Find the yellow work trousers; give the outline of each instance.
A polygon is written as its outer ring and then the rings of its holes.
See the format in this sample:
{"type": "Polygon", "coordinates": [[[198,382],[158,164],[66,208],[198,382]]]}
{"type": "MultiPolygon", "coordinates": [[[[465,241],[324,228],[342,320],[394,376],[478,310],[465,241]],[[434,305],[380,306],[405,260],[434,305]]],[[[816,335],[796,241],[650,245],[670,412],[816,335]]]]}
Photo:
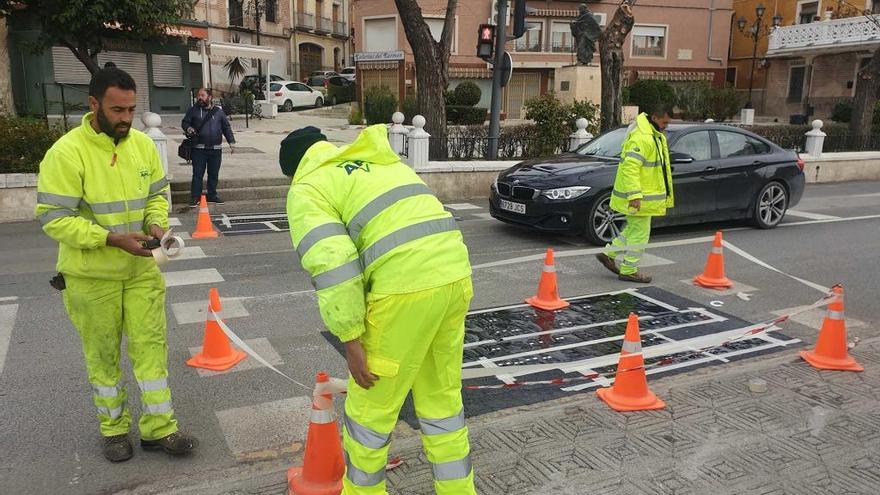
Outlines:
{"type": "Polygon", "coordinates": [[[123,330],[128,340],[128,353],[141,394],[142,411],[138,422],[141,439],[158,440],[178,430],[171,403],[171,394],[167,381],[167,351],[165,305],[165,282],[159,269],[155,266],[141,274],[125,281],[102,280],[65,275],[66,287],[63,293],[64,303],[70,319],[80,334],[87,372],[93,391],[93,397],[103,437],[129,433],[131,417],[127,407],[127,392],[121,381],[122,374],[119,364],[123,330]]]}
{"type": "Polygon", "coordinates": [[[613,259],[622,253],[623,259],[620,264],[619,268],[620,274],[629,275],[636,273],[646,246],[649,241],[651,229],[651,216],[639,216],[627,215],[624,229],[606,247],[604,253],[613,259]]]}
{"type": "Polygon", "coordinates": [[[386,494],[385,471],[391,433],[397,423],[399,412],[411,389],[424,449],[432,468],[436,493],[442,495],[462,495],[475,494],[468,436],[461,396],[461,370],[463,354],[464,321],[473,293],[470,277],[459,281],[437,288],[408,294],[388,295],[369,294],[367,300],[366,332],[361,337],[369,370],[379,378],[370,389],[361,388],[350,377],[345,405],[343,440],[346,462],[346,474],[343,479],[343,494],[352,495],[386,494]]]}

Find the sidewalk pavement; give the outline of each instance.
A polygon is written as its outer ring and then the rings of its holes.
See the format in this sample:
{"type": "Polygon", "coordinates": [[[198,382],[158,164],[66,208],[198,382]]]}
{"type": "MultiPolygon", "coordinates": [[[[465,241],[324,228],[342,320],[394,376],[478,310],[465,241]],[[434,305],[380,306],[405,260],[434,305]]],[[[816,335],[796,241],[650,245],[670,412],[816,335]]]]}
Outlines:
{"type": "MultiPolygon", "coordinates": [[[[867,369],[862,373],[817,371],[801,360],[795,351],[711,367],[681,375],[649,379],[650,388],[668,404],[665,410],[630,413],[613,412],[591,392],[468,419],[478,494],[485,495],[556,494],[671,494],[765,494],[875,494],[880,492],[880,395],[876,385],[880,379],[880,337],[862,342],[852,353],[867,369]],[[748,381],[756,377],[766,380],[769,389],[763,393],[749,392],[748,381]]],[[[418,434],[401,422],[394,435],[390,454],[401,456],[405,464],[387,473],[390,494],[413,495],[432,494],[431,470],[421,450],[418,434]]],[[[280,495],[288,493],[283,470],[257,472],[255,467],[251,472],[174,489],[174,493],[203,493],[280,495]]]]}

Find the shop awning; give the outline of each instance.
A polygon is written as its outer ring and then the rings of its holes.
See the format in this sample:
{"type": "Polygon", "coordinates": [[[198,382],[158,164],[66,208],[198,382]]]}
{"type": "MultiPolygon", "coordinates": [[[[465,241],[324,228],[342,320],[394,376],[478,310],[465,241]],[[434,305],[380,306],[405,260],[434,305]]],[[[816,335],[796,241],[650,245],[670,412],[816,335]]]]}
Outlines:
{"type": "Polygon", "coordinates": [[[218,56],[237,57],[249,58],[265,60],[269,60],[273,58],[276,52],[272,48],[261,46],[237,43],[211,42],[207,44],[212,57],[218,56]]]}

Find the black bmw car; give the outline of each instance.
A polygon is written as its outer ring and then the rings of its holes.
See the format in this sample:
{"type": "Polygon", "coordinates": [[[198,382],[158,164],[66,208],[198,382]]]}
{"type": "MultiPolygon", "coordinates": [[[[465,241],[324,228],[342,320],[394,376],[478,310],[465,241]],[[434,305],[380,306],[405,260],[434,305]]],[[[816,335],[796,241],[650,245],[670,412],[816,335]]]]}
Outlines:
{"type": "MultiPolygon", "coordinates": [[[[654,226],[662,226],[746,218],[760,228],[769,229],[778,225],[788,209],[799,202],[805,188],[804,164],[795,151],[785,150],[763,138],[743,129],[715,124],[671,124],[666,131],[670,150],[675,199],[675,207],[667,211],[667,216],[655,218],[654,226]]],[[[490,190],[490,213],[495,219],[548,232],[582,234],[592,243],[604,246],[623,228],[624,216],[610,209],[609,202],[626,128],[619,128],[601,135],[576,150],[551,158],[524,161],[500,173],[490,190]]]]}

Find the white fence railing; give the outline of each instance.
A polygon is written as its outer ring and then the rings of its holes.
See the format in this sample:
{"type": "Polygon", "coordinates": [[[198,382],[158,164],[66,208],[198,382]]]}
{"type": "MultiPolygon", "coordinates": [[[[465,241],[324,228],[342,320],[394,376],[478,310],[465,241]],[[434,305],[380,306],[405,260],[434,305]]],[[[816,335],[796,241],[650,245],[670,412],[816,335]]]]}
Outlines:
{"type": "MultiPolygon", "coordinates": [[[[808,48],[812,49],[840,45],[856,45],[862,43],[880,43],[880,27],[869,19],[863,16],[823,21],[776,28],[769,38],[768,55],[787,50],[808,48]]],[[[880,15],[873,15],[874,20],[880,20],[880,15]]]]}

